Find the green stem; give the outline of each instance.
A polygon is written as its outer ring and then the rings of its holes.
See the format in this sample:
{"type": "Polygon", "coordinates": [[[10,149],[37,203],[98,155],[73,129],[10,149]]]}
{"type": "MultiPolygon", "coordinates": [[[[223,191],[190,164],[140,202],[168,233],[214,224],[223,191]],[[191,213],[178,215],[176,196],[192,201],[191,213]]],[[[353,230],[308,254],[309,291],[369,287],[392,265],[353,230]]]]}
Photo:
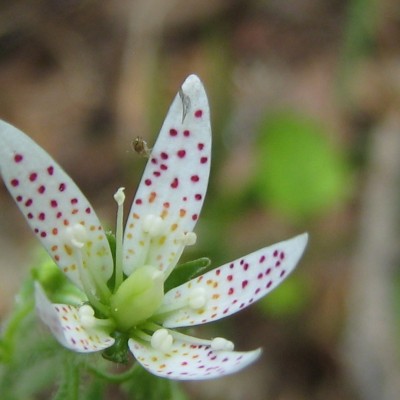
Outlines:
{"type": "Polygon", "coordinates": [[[102,370],[98,369],[91,365],[87,366],[88,370],[94,375],[98,377],[114,383],[120,383],[132,378],[137,370],[140,366],[136,363],[128,370],[120,374],[112,374],[102,370]]]}

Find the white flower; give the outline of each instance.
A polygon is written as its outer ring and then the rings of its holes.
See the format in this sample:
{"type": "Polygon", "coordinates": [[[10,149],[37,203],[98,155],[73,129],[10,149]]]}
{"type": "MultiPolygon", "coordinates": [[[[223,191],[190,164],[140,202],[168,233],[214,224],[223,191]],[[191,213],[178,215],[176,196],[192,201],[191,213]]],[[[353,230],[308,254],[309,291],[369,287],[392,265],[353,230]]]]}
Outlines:
{"type": "Polygon", "coordinates": [[[186,80],[172,104],[155,145],[151,151],[145,171],[128,216],[124,232],[122,210],[125,197],[122,187],[116,192],[115,199],[118,205],[115,262],[105,233],[92,207],[73,181],[47,153],[23,133],[5,122],[0,122],[0,171],[6,185],[32,229],[60,269],[82,292],[82,304],[52,304],[40,284],[36,281],[36,302],[39,315],[62,345],[77,352],[93,352],[112,347],[116,337],[121,335],[138,362],[154,374],[171,379],[202,379],[213,378],[238,371],[258,358],[261,349],[247,352],[233,352],[233,343],[225,339],[202,340],[181,333],[173,328],[192,326],[214,321],[243,309],[271,291],[294,269],[306,246],[307,238],[305,234],[260,250],[210,271],[164,293],[164,283],[175,267],[185,247],[194,244],[196,237],[193,230],[200,213],[207,187],[210,167],[211,133],[208,102],[203,86],[198,77],[191,75],[186,80]]]}

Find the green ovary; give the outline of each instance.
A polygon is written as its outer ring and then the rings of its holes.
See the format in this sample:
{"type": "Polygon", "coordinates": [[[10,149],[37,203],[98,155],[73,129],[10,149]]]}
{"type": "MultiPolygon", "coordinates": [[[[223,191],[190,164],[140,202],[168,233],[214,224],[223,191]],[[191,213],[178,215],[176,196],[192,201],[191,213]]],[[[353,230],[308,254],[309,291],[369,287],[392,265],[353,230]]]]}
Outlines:
{"type": "Polygon", "coordinates": [[[111,308],[111,315],[115,322],[119,331],[125,332],[150,318],[160,306],[162,302],[164,294],[163,287],[164,281],[162,273],[152,266],[144,266],[135,270],[119,287],[115,294],[111,296],[110,302],[111,308]]]}

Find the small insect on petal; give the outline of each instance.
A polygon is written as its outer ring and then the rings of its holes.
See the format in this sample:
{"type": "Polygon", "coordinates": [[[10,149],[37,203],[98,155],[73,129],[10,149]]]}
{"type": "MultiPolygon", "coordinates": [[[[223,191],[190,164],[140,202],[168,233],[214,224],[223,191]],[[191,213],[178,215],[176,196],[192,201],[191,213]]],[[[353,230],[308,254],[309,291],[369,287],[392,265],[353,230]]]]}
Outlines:
{"type": "Polygon", "coordinates": [[[151,148],[149,148],[147,143],[142,137],[138,136],[132,142],[132,147],[135,152],[140,155],[146,158],[149,158],[151,153],[151,148]]]}

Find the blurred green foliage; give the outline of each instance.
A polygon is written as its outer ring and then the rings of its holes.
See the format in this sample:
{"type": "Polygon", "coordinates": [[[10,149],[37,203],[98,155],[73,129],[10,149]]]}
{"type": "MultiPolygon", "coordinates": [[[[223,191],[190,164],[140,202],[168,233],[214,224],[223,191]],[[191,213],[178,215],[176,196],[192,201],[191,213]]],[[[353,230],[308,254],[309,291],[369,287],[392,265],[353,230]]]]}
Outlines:
{"type": "Polygon", "coordinates": [[[254,182],[257,196],[265,205],[274,209],[295,221],[318,216],[341,203],[349,192],[349,168],[343,155],[329,142],[328,137],[321,124],[303,115],[289,111],[276,113],[265,117],[261,122],[258,133],[258,140],[256,150],[256,169],[254,175],[254,182]]]}

